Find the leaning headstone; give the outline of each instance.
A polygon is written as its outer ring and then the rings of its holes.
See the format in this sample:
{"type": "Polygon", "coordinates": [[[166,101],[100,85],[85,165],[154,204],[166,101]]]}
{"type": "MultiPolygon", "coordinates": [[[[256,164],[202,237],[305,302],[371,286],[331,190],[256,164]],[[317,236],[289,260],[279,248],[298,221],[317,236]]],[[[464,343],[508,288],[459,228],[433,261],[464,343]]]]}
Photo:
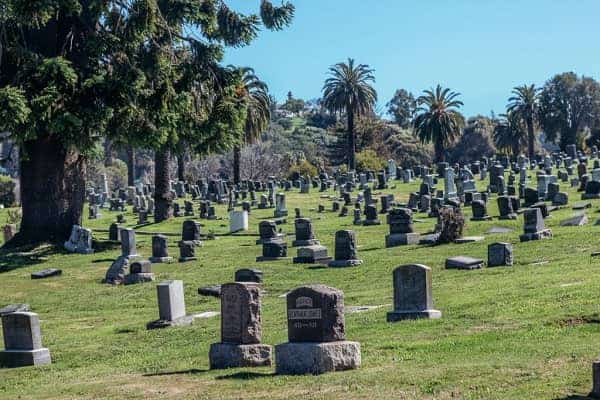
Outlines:
{"type": "Polygon", "coordinates": [[[147,324],[147,329],[153,329],[164,328],[172,326],[183,326],[192,324],[195,317],[186,315],[185,299],[183,285],[183,281],[179,280],[163,281],[157,285],[157,293],[159,313],[159,319],[151,322],[147,324]]]}
{"type": "Polygon", "coordinates": [[[533,208],[525,210],[524,215],[524,234],[520,236],[520,241],[523,242],[527,241],[544,239],[552,237],[552,233],[550,229],[546,229],[544,223],[542,212],[539,208],[533,208]]]}
{"type": "Polygon", "coordinates": [[[93,253],[92,242],[92,230],[84,228],[78,225],[73,225],[70,237],[68,241],[64,243],[65,249],[73,253],[85,254],[89,254],[93,253]]]}
{"type": "Polygon", "coordinates": [[[426,266],[417,264],[413,265],[407,265],[396,268],[393,273],[394,299],[394,311],[387,314],[387,322],[394,322],[409,319],[416,319],[425,318],[434,319],[441,318],[441,312],[434,309],[432,294],[432,273],[430,268],[426,266]]]}
{"type": "Polygon", "coordinates": [[[127,257],[120,256],[113,262],[107,271],[103,282],[109,284],[114,285],[118,285],[125,282],[125,278],[129,271],[130,259],[127,257]]]}
{"type": "Polygon", "coordinates": [[[348,267],[361,265],[363,261],[358,259],[356,234],[354,231],[346,230],[341,230],[336,232],[335,241],[335,257],[333,261],[329,262],[328,267],[348,267]]]}
{"type": "Polygon", "coordinates": [[[493,243],[488,246],[488,267],[505,266],[513,266],[513,246],[509,243],[505,243],[499,242],[497,243],[493,243]]]}
{"type": "Polygon", "coordinates": [[[166,236],[161,234],[157,234],[152,236],[152,256],[149,260],[153,263],[169,263],[173,261],[173,258],[169,256],[167,242],[168,244],[168,240],[166,236]]]}
{"type": "Polygon", "coordinates": [[[0,367],[13,368],[28,366],[46,365],[51,363],[50,351],[42,346],[42,338],[39,319],[37,314],[30,312],[14,312],[2,315],[2,322],[5,350],[0,352],[0,367]]]}
{"type": "Polygon", "coordinates": [[[262,332],[261,309],[261,294],[260,285],[253,283],[243,283],[237,282],[222,285],[221,292],[221,342],[212,344],[210,348],[209,359],[211,369],[219,369],[249,367],[270,366],[272,357],[272,346],[261,344],[262,332]]]}
{"type": "Polygon", "coordinates": [[[287,294],[288,343],[277,345],[275,349],[276,369],[276,374],[321,374],[327,372],[348,370],[358,368],[361,363],[360,343],[345,340],[344,299],[344,294],[339,290],[322,285],[315,285],[298,288],[287,294]]]}

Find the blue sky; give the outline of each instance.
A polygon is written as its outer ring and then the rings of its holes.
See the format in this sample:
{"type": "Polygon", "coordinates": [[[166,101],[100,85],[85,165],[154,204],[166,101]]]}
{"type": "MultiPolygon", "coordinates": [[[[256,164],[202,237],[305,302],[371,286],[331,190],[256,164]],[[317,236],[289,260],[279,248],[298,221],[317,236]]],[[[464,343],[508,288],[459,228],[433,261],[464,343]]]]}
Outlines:
{"type": "MultiPolygon", "coordinates": [[[[374,68],[381,112],[397,88],[404,88],[416,94],[439,83],[460,92],[465,105],[462,111],[468,116],[503,112],[512,87],[525,83],[542,84],[556,73],[571,71],[600,79],[600,0],[315,0],[293,0],[297,10],[293,25],[282,32],[262,32],[252,45],[239,49],[227,49],[225,63],[254,67],[258,75],[267,82],[273,95],[281,101],[290,89],[296,97],[307,99],[319,97],[329,66],[351,57],[374,68]]],[[[229,5],[244,12],[256,11],[260,0],[230,0],[229,5]]]]}

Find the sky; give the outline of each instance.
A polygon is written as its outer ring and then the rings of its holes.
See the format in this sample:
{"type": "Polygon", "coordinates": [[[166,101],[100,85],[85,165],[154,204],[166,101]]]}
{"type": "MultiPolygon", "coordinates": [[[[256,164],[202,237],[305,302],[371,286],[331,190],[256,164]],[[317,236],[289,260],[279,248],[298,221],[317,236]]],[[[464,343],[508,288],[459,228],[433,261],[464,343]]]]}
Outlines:
{"type": "MultiPolygon", "coordinates": [[[[296,5],[296,15],[291,26],[280,32],[262,31],[252,44],[243,48],[226,50],[225,63],[253,67],[260,78],[268,84],[271,94],[281,102],[290,90],[296,98],[308,99],[319,98],[330,65],[352,58],[374,69],[379,100],[377,112],[385,112],[385,105],[392,97],[396,89],[403,88],[417,95],[439,83],[460,93],[465,106],[461,109],[466,116],[498,114],[504,112],[512,87],[527,83],[541,85],[557,73],[571,71],[600,80],[600,0],[290,0],[296,5]]],[[[230,7],[245,13],[258,11],[260,0],[229,0],[230,7]]]]}

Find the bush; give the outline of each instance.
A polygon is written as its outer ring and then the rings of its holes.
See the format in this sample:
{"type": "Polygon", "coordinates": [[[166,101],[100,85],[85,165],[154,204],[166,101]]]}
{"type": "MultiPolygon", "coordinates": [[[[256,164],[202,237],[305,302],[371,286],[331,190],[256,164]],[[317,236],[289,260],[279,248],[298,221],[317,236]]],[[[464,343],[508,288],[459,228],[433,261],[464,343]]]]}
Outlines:
{"type": "Polygon", "coordinates": [[[282,118],[277,121],[277,124],[281,126],[286,130],[288,130],[292,129],[293,125],[293,123],[291,119],[287,118],[282,118]]]}
{"type": "Polygon", "coordinates": [[[306,176],[313,177],[318,175],[318,169],[307,160],[301,160],[290,167],[288,171],[288,177],[292,177],[296,172],[301,176],[306,176]]]}
{"type": "Polygon", "coordinates": [[[371,170],[378,171],[386,167],[385,166],[386,162],[378,157],[376,153],[371,149],[367,149],[363,151],[356,154],[356,168],[358,172],[363,172],[371,170]]]}
{"type": "Polygon", "coordinates": [[[125,162],[119,159],[114,159],[112,165],[106,168],[101,160],[96,160],[88,162],[87,175],[87,180],[92,183],[97,192],[102,191],[103,189],[103,184],[102,175],[106,173],[109,185],[109,190],[114,190],[117,188],[122,188],[127,186],[127,166],[125,162]]]}
{"type": "Polygon", "coordinates": [[[440,244],[452,243],[462,237],[465,224],[465,220],[460,208],[450,207],[444,207],[439,210],[438,224],[439,236],[437,242],[440,244]]]}
{"type": "Polygon", "coordinates": [[[0,204],[2,204],[6,207],[10,207],[14,205],[16,201],[15,190],[16,185],[14,181],[9,176],[1,175],[0,178],[0,204]]]}

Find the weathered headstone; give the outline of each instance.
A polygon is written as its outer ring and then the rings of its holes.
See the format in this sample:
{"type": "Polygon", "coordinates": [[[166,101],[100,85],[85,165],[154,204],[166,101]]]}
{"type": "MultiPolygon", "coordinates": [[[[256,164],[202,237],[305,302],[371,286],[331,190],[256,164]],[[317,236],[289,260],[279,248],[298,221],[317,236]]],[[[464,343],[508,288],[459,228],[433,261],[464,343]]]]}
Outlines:
{"type": "Polygon", "coordinates": [[[432,294],[432,273],[430,268],[426,266],[417,264],[413,265],[407,265],[396,268],[393,273],[394,299],[394,311],[387,314],[387,322],[394,322],[409,319],[414,319],[425,318],[436,319],[441,317],[441,312],[434,309],[432,294]]]}
{"type": "Polygon", "coordinates": [[[335,241],[335,259],[328,264],[331,267],[344,267],[357,266],[362,264],[362,260],[358,259],[356,235],[354,231],[346,230],[341,230],[336,232],[335,241]]]}
{"type": "Polygon", "coordinates": [[[168,249],[168,240],[166,236],[161,234],[157,234],[152,236],[152,256],[149,260],[153,263],[169,263],[173,261],[173,258],[169,256],[168,249]]]}
{"type": "Polygon", "coordinates": [[[539,208],[533,208],[525,210],[524,215],[524,234],[520,236],[520,241],[523,242],[527,241],[544,239],[552,237],[552,233],[550,229],[546,229],[544,223],[542,212],[539,208]]]}
{"type": "Polygon", "coordinates": [[[386,248],[403,245],[418,244],[420,239],[420,235],[414,232],[412,210],[405,208],[394,208],[388,213],[387,220],[389,226],[390,232],[385,238],[386,248]]]}
{"type": "Polygon", "coordinates": [[[292,246],[297,247],[317,245],[320,243],[315,237],[311,220],[307,218],[299,218],[295,220],[295,239],[292,243],[292,246]]]}
{"type": "Polygon", "coordinates": [[[493,243],[488,246],[488,267],[505,266],[513,266],[513,248],[512,244],[508,243],[500,243],[493,243]]]}
{"type": "Polygon", "coordinates": [[[70,237],[68,241],[64,243],[65,249],[69,251],[74,253],[85,254],[89,254],[93,253],[92,242],[92,230],[84,228],[78,225],[73,225],[70,237]]]}
{"type": "Polygon", "coordinates": [[[46,365],[51,363],[50,351],[46,348],[42,347],[42,338],[39,319],[37,314],[30,312],[14,312],[2,315],[2,322],[5,350],[0,352],[0,367],[14,368],[28,366],[46,365]]]}

